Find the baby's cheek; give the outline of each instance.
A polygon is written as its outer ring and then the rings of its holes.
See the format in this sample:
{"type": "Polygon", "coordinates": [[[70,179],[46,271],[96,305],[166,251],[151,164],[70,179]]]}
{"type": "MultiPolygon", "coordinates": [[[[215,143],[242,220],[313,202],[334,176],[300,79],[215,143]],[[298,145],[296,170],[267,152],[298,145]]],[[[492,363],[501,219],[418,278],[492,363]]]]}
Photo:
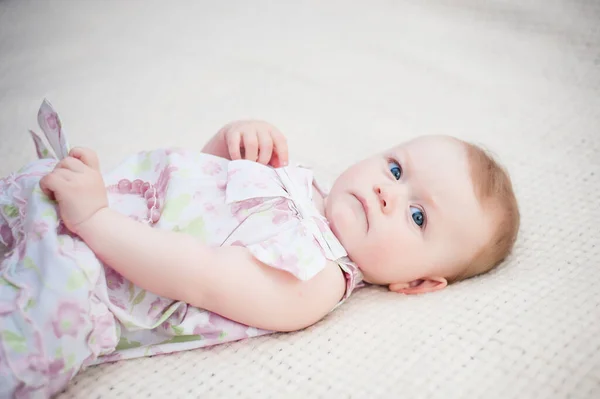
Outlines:
{"type": "Polygon", "coordinates": [[[349,236],[351,232],[352,224],[352,217],[350,210],[345,206],[339,206],[342,204],[336,204],[337,206],[332,207],[331,214],[327,216],[329,216],[329,221],[331,226],[338,237],[338,239],[343,239],[349,236]]]}
{"type": "Polygon", "coordinates": [[[373,240],[374,237],[364,243],[366,248],[371,255],[378,268],[385,268],[389,265],[403,253],[399,248],[402,245],[388,235],[380,235],[377,239],[373,240]]]}

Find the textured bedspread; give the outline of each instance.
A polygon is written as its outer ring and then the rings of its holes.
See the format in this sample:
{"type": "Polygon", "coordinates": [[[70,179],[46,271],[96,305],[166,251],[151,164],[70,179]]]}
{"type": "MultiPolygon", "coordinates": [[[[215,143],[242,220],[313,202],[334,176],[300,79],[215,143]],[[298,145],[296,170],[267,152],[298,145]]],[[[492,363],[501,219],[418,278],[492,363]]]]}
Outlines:
{"type": "Polygon", "coordinates": [[[274,122],[288,137],[293,157],[310,164],[329,177],[357,159],[418,134],[444,133],[481,143],[494,150],[512,174],[522,210],[522,229],[514,255],[495,272],[422,297],[404,297],[374,287],[362,290],[323,321],[304,331],[258,338],[203,349],[91,367],[76,377],[60,398],[123,397],[381,397],[390,395],[417,398],[600,397],[600,90],[600,2],[592,0],[390,1],[215,2],[201,1],[59,1],[7,0],[0,2],[0,177],[35,159],[27,129],[36,125],[35,114],[41,98],[50,97],[68,126],[70,142],[96,149],[106,169],[137,150],[176,146],[199,149],[221,125],[235,118],[256,117],[274,122]]]}

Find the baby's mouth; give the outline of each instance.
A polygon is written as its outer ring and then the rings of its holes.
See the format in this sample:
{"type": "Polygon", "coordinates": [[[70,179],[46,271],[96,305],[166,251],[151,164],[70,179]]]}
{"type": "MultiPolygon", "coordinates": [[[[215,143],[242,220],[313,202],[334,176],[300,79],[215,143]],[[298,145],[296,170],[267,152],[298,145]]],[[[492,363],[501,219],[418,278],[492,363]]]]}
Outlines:
{"type": "Polygon", "coordinates": [[[369,230],[369,226],[368,209],[369,209],[366,200],[362,197],[358,195],[354,194],[353,194],[355,198],[359,201],[361,205],[365,216],[365,220],[367,225],[367,231],[369,230]]]}

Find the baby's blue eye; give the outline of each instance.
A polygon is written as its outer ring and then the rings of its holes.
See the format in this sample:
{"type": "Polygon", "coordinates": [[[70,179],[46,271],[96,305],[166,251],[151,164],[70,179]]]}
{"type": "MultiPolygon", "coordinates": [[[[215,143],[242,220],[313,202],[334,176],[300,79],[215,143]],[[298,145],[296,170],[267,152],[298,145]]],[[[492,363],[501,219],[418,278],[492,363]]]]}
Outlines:
{"type": "Polygon", "coordinates": [[[425,216],[422,210],[416,207],[411,206],[410,209],[412,216],[412,218],[415,223],[420,228],[422,228],[425,222],[425,216]]]}
{"type": "Polygon", "coordinates": [[[388,164],[389,169],[392,174],[396,180],[399,180],[401,178],[402,174],[402,169],[400,165],[396,162],[394,161],[390,161],[388,164]]]}

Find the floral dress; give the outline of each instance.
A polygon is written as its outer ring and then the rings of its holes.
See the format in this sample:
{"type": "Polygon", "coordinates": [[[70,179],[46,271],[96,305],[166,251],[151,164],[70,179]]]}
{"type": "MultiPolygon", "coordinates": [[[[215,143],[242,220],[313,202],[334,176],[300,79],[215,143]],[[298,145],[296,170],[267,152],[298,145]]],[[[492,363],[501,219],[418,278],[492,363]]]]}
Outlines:
{"type": "MultiPolygon", "coordinates": [[[[0,396],[47,397],[61,390],[78,371],[90,365],[118,360],[198,348],[266,334],[272,332],[241,324],[200,308],[159,296],[138,287],[99,260],[84,242],[66,230],[59,218],[57,205],[43,194],[38,181],[54,168],[56,161],[37,135],[31,131],[40,160],[30,163],[18,172],[0,180],[0,244],[8,251],[0,263],[0,396]]],[[[361,284],[362,276],[313,204],[312,197],[316,187],[311,170],[301,167],[272,168],[244,160],[232,161],[202,153],[168,149],[139,153],[127,159],[104,177],[108,190],[110,208],[160,229],[166,229],[194,236],[203,244],[211,246],[244,246],[259,260],[269,266],[289,272],[300,280],[308,280],[324,269],[328,260],[336,261],[346,277],[346,292],[338,306],[361,284]]],[[[68,147],[59,118],[46,100],[39,111],[38,121],[57,157],[67,156],[68,147]]]]}

